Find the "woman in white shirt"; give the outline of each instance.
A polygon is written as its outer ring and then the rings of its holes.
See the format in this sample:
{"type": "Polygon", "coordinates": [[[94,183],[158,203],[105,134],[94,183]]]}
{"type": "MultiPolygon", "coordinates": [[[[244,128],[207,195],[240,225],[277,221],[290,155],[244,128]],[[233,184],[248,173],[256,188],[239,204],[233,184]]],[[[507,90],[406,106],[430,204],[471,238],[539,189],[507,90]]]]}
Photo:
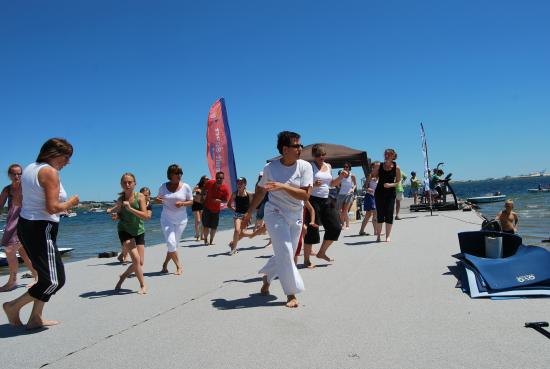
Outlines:
{"type": "Polygon", "coordinates": [[[294,132],[284,131],[278,134],[277,147],[283,158],[271,162],[265,166],[262,177],[249,209],[243,219],[242,227],[246,228],[252,214],[268,192],[269,200],[265,206],[264,220],[272,242],[274,255],[259,272],[264,275],[262,288],[260,292],[265,295],[269,294],[270,283],[278,276],[284,292],[287,296],[286,306],[290,308],[299,307],[296,295],[304,290],[303,281],[293,260],[301,232],[303,221],[303,204],[309,197],[313,180],[312,175],[312,167],[308,162],[299,159],[303,147],[300,141],[300,135],[294,132]]]}
{"type": "Polygon", "coordinates": [[[351,172],[351,163],[345,163],[343,167],[344,178],[342,180],[340,184],[340,188],[337,199],[337,208],[340,213],[340,216],[342,227],[349,228],[349,218],[348,213],[354,199],[354,195],[357,184],[356,178],[355,174],[351,172]]]}
{"type": "Polygon", "coordinates": [[[193,205],[193,197],[191,187],[187,184],[180,181],[183,174],[182,168],[176,164],[171,164],[167,170],[167,177],[169,181],[165,183],[159,188],[157,200],[163,204],[163,209],[161,215],[161,228],[166,239],[167,253],[162,266],[161,273],[168,273],[168,264],[171,259],[176,267],[175,275],[181,275],[183,270],[177,250],[178,243],[187,224],[187,214],[186,207],[193,205]]]}
{"type": "Polygon", "coordinates": [[[23,197],[22,207],[18,224],[18,235],[38,275],[38,281],[21,296],[15,300],[2,304],[10,325],[17,326],[22,325],[19,315],[21,308],[30,302],[34,303],[29,319],[26,325],[26,329],[39,329],[44,327],[58,324],[58,321],[42,319],[42,314],[45,303],[65,284],[65,275],[64,266],[56,244],[59,221],[59,214],[67,211],[79,203],[79,196],[72,196],[67,201],[67,194],[60,182],[59,173],[70,161],[73,151],[72,145],[64,139],[58,138],[52,138],[44,143],[36,160],[24,169],[21,181],[23,197]]]}

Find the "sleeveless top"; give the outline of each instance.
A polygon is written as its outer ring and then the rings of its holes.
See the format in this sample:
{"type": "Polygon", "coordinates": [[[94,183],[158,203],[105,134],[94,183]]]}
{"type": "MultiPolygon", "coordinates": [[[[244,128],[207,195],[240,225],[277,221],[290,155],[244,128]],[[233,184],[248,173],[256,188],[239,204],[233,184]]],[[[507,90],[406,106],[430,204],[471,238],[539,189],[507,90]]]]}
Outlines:
{"type": "MultiPolygon", "coordinates": [[[[140,218],[132,213],[124,207],[122,207],[119,213],[120,220],[117,228],[119,232],[123,231],[133,236],[137,236],[145,233],[144,223],[143,219],[140,218]]],[[[140,208],[138,199],[139,193],[134,193],[134,200],[130,206],[137,210],[141,210],[140,208]]]]}
{"type": "Polygon", "coordinates": [[[331,168],[329,164],[325,163],[329,169],[326,171],[321,171],[314,162],[311,163],[313,170],[313,182],[320,180],[322,185],[312,187],[311,195],[320,198],[324,198],[324,199],[328,198],[329,194],[330,186],[330,182],[333,180],[331,172],[331,168]]]}
{"type": "MultiPolygon", "coordinates": [[[[51,214],[46,210],[45,193],[44,188],[39,184],[38,175],[40,170],[45,167],[52,167],[46,163],[35,163],[30,164],[24,169],[21,181],[23,199],[22,202],[21,217],[28,220],[44,220],[58,223],[60,218],[58,214],[51,214]]],[[[67,194],[60,181],[59,201],[63,202],[67,200],[67,194]]]]}
{"type": "Polygon", "coordinates": [[[343,179],[341,182],[340,188],[339,195],[347,195],[351,193],[353,188],[352,175],[351,171],[350,170],[348,177],[343,179]]]}
{"type": "Polygon", "coordinates": [[[240,214],[244,214],[248,211],[250,203],[250,199],[247,191],[245,196],[239,196],[237,192],[235,199],[235,212],[240,214]]]}
{"type": "Polygon", "coordinates": [[[379,169],[379,179],[378,184],[376,188],[376,193],[382,194],[386,196],[396,196],[396,192],[394,187],[388,188],[384,188],[384,183],[395,183],[396,175],[396,163],[392,161],[392,167],[388,172],[384,168],[384,163],[381,163],[379,169]]]}

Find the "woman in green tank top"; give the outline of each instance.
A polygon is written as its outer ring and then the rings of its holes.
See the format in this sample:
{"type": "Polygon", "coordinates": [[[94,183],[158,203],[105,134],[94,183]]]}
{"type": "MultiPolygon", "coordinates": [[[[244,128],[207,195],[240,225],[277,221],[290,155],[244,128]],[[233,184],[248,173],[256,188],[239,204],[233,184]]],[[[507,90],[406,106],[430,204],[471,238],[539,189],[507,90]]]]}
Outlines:
{"type": "Polygon", "coordinates": [[[139,294],[143,294],[147,293],[147,288],[144,282],[143,272],[144,250],[144,237],[145,231],[144,224],[144,220],[150,219],[150,213],[147,209],[146,199],[144,195],[140,193],[134,192],[136,184],[135,176],[131,173],[125,173],[121,179],[121,183],[122,191],[115,207],[107,210],[118,214],[119,223],[117,228],[120,241],[124,248],[130,255],[132,263],[125,272],[121,275],[114,291],[120,291],[122,284],[129,275],[134,272],[140,284],[139,294]]]}

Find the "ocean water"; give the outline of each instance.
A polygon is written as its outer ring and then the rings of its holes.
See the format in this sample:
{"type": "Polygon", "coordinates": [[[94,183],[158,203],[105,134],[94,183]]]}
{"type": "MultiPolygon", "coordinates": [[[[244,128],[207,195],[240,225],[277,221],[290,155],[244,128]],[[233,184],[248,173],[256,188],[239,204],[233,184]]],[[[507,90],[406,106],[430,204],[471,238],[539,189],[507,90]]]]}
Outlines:
{"type": "MultiPolygon", "coordinates": [[[[536,245],[542,245],[541,240],[550,238],[550,192],[530,193],[526,189],[533,188],[538,188],[539,184],[548,189],[550,182],[550,176],[534,177],[501,179],[453,183],[451,180],[451,185],[458,197],[464,199],[470,197],[481,196],[494,193],[498,191],[514,201],[514,211],[519,215],[518,232],[522,237],[525,244],[536,245]]],[[[504,208],[504,202],[498,202],[494,203],[479,204],[481,213],[488,218],[494,218],[498,212],[504,208]]]]}
{"type": "MultiPolygon", "coordinates": [[[[526,244],[541,244],[541,240],[550,238],[550,193],[528,193],[527,188],[537,188],[539,184],[547,188],[550,183],[550,177],[534,177],[532,178],[517,178],[451,183],[458,197],[463,199],[470,197],[487,195],[499,191],[515,202],[515,210],[519,216],[519,233],[523,238],[526,244]]],[[[74,248],[73,252],[64,258],[65,262],[97,257],[98,253],[106,251],[116,251],[120,249],[117,233],[117,224],[105,213],[87,213],[81,212],[75,217],[61,219],[57,243],[59,247],[69,247],[74,248]]],[[[146,222],[146,245],[152,245],[163,243],[164,239],[160,229],[160,215],[162,206],[153,206],[153,216],[151,220],[146,222]]],[[[503,201],[498,203],[482,204],[479,211],[489,218],[493,218],[499,210],[503,208],[503,201]]],[[[233,225],[232,214],[228,211],[222,211],[218,230],[232,229],[233,225]]],[[[189,210],[188,225],[182,237],[194,237],[194,218],[189,210]]],[[[8,268],[0,268],[0,274],[5,274],[8,268]]],[[[4,219],[0,223],[0,229],[4,228],[4,219]]]]}

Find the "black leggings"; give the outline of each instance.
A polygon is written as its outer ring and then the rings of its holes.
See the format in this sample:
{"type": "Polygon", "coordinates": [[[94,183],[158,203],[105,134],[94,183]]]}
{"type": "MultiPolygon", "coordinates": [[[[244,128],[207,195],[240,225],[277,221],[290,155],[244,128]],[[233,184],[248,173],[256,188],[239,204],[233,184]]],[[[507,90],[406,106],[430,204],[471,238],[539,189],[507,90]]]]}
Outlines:
{"type": "MultiPolygon", "coordinates": [[[[321,198],[313,196],[310,196],[309,201],[314,209],[315,211],[315,223],[318,225],[323,225],[325,231],[324,236],[324,240],[329,240],[334,241],[338,240],[341,230],[340,218],[338,213],[332,202],[327,198],[321,198]]],[[[307,232],[304,238],[304,244],[315,244],[320,243],[320,239],[319,228],[312,227],[308,227],[307,232]]],[[[310,216],[309,212],[306,212],[305,223],[309,224],[310,220],[310,216]]]]}
{"type": "Polygon", "coordinates": [[[377,216],[377,223],[384,223],[393,224],[393,217],[395,205],[395,193],[391,194],[375,193],[375,197],[377,216]]]}
{"type": "Polygon", "coordinates": [[[61,289],[65,283],[65,275],[64,266],[56,244],[56,240],[58,229],[58,223],[49,221],[37,220],[31,221],[20,217],[18,223],[18,236],[32,263],[33,268],[37,271],[39,281],[27,290],[32,297],[44,302],[48,302],[51,296],[61,289]]]}

